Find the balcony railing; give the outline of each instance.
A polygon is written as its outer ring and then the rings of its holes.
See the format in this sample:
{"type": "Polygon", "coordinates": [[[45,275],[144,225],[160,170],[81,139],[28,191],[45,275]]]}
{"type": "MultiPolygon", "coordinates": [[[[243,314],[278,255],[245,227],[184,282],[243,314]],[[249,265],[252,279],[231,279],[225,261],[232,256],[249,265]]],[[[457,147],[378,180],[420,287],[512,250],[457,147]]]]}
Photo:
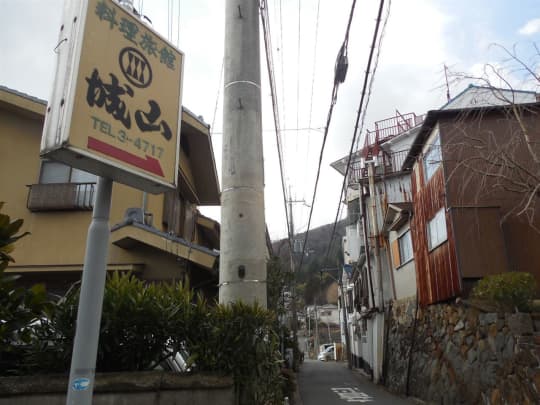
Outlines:
{"type": "Polygon", "coordinates": [[[95,197],[95,187],[96,183],[47,183],[45,184],[37,184],[29,185],[29,192],[27,202],[27,208],[31,211],[49,211],[72,210],[92,210],[95,197]]]}
{"type": "MultiPolygon", "coordinates": [[[[375,165],[375,169],[374,176],[377,177],[389,175],[401,172],[403,164],[408,154],[408,150],[404,150],[388,154],[388,153],[381,151],[377,156],[377,161],[375,165]]],[[[359,184],[363,179],[367,179],[368,173],[367,167],[363,161],[356,161],[351,163],[351,166],[349,170],[349,184],[359,184]]]]}
{"type": "Polygon", "coordinates": [[[365,146],[379,144],[421,124],[426,116],[422,115],[419,116],[413,113],[401,114],[396,110],[396,116],[383,120],[375,122],[375,130],[373,131],[367,130],[365,146]]]}

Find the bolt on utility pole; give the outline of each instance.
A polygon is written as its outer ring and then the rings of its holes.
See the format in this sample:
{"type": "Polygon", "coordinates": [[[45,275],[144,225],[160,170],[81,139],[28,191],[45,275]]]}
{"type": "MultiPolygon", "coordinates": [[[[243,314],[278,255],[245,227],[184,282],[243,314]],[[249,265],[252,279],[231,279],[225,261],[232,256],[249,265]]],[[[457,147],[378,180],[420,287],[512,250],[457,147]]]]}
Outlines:
{"type": "Polygon", "coordinates": [[[237,301],[248,303],[257,303],[266,308],[266,246],[264,210],[264,174],[262,141],[259,30],[259,0],[227,0],[225,7],[224,105],[223,110],[223,122],[221,220],[220,275],[219,303],[226,304],[237,301]]]}

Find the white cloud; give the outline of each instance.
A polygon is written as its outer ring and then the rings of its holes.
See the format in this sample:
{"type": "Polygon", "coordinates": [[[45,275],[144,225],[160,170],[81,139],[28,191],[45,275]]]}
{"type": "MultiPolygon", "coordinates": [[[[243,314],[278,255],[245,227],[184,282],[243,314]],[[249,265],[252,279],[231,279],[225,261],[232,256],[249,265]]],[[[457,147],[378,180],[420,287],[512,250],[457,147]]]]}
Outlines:
{"type": "Polygon", "coordinates": [[[532,35],[536,33],[540,32],[540,18],[534,18],[536,19],[529,20],[524,26],[519,29],[519,34],[524,35],[532,35]]]}

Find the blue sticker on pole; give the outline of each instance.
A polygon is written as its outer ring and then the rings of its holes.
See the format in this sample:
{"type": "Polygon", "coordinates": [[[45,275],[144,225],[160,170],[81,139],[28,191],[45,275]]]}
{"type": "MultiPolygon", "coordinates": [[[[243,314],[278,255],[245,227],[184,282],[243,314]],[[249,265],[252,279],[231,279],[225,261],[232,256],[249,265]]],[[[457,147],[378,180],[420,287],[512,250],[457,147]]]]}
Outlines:
{"type": "Polygon", "coordinates": [[[73,380],[72,385],[72,389],[76,391],[83,391],[88,389],[90,384],[90,380],[87,378],[78,378],[73,380]]]}

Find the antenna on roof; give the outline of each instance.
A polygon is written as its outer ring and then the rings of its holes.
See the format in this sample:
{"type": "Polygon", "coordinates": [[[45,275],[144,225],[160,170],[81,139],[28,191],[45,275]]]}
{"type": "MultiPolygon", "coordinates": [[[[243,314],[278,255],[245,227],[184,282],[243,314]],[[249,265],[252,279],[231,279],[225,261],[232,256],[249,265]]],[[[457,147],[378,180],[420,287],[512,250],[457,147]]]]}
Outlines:
{"type": "Polygon", "coordinates": [[[448,68],[445,63],[444,65],[444,69],[446,84],[447,91],[446,95],[447,97],[447,101],[450,101],[450,93],[448,79],[447,70],[448,72],[448,68]]]}

